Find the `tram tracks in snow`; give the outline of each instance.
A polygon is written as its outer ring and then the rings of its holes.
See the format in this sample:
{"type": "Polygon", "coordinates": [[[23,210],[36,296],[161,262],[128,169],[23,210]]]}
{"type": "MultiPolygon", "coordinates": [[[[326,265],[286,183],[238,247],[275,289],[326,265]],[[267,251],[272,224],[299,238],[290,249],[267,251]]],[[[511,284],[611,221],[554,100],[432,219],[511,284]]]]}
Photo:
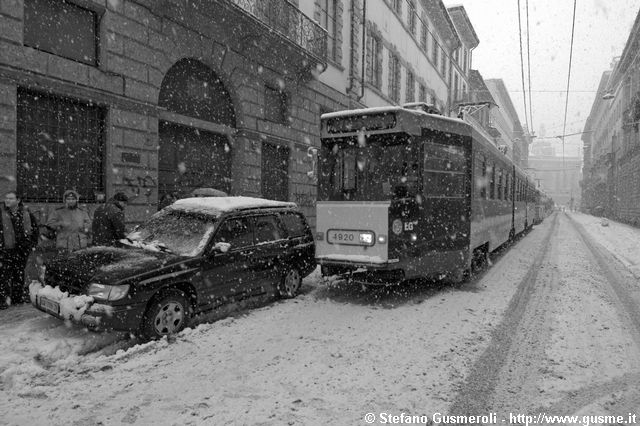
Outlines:
{"type": "Polygon", "coordinates": [[[586,231],[566,215],[554,215],[536,257],[509,304],[502,321],[493,331],[490,344],[473,365],[449,410],[451,415],[479,415],[494,412],[509,420],[508,413],[564,415],[579,413],[594,415],[618,412],[632,412],[640,407],[640,391],[636,390],[640,372],[640,291],[634,278],[613,256],[591,239],[586,231]]]}

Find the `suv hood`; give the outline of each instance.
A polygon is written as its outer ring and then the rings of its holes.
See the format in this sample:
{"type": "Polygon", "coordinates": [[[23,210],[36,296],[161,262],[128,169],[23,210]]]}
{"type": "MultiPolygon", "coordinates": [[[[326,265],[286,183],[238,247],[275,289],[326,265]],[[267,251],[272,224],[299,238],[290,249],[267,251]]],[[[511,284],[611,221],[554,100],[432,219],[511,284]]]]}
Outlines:
{"type": "Polygon", "coordinates": [[[135,248],[122,248],[98,246],[77,251],[67,256],[58,256],[46,264],[45,283],[53,287],[60,286],[62,291],[69,291],[73,293],[84,290],[91,281],[105,284],[114,284],[124,279],[147,272],[155,271],[184,259],[183,257],[170,253],[156,252],[135,248]]]}

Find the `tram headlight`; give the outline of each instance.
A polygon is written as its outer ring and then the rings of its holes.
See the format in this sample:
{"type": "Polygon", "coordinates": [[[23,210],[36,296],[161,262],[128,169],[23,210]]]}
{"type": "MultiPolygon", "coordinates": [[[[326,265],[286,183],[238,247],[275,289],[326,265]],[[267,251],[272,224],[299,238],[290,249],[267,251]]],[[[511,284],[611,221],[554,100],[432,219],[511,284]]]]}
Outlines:
{"type": "Polygon", "coordinates": [[[377,242],[380,244],[386,244],[387,240],[387,236],[382,234],[379,234],[377,238],[377,242]]]}
{"type": "Polygon", "coordinates": [[[367,233],[359,233],[359,241],[361,244],[368,245],[373,245],[374,241],[374,237],[373,233],[369,232],[365,232],[367,233]]]}

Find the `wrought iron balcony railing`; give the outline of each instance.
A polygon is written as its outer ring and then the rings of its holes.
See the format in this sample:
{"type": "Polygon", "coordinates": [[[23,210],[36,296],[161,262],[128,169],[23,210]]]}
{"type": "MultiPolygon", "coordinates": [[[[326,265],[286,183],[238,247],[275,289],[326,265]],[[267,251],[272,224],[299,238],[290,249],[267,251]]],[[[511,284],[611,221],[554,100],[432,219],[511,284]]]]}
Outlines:
{"type": "Polygon", "coordinates": [[[301,47],[323,61],[326,61],[327,53],[327,31],[314,21],[309,18],[296,7],[287,0],[229,0],[235,5],[252,15],[268,27],[301,47]]]}

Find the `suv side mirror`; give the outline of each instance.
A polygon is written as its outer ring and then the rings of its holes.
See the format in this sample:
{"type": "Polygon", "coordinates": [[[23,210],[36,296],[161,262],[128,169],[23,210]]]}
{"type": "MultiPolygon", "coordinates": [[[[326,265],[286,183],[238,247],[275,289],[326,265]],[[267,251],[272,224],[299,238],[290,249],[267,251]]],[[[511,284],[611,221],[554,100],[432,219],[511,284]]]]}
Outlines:
{"type": "Polygon", "coordinates": [[[226,242],[216,242],[213,248],[214,252],[221,253],[225,253],[231,248],[231,244],[226,242]]]}

